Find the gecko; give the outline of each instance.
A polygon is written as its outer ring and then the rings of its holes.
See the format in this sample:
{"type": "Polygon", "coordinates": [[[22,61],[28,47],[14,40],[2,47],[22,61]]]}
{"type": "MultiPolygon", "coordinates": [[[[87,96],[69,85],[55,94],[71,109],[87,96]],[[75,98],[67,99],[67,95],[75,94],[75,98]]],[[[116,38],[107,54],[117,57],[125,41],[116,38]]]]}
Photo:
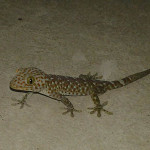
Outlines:
{"type": "Polygon", "coordinates": [[[93,75],[92,76],[89,72],[87,75],[82,74],[77,77],[64,76],[60,75],[48,74],[41,70],[37,68],[33,67],[29,67],[27,68],[23,68],[17,69],[17,73],[15,77],[10,81],[10,89],[15,91],[19,91],[26,92],[25,96],[20,100],[15,100],[18,102],[13,105],[17,105],[20,104],[22,109],[24,105],[25,105],[29,106],[26,101],[29,95],[36,93],[38,93],[44,95],[62,102],[66,107],[66,111],[62,113],[65,114],[70,113],[71,117],[74,117],[74,112],[80,112],[80,110],[76,110],[73,105],[66,96],[84,96],[89,95],[93,101],[95,106],[90,108],[90,114],[95,114],[93,113],[97,112],[97,116],[100,117],[102,111],[110,115],[114,114],[112,113],[103,108],[109,103],[107,101],[101,104],[98,96],[103,94],[110,90],[116,89],[127,85],[149,74],[150,74],[150,69],[128,76],[119,80],[109,81],[101,80],[101,76],[99,78],[97,73],[93,75]]]}

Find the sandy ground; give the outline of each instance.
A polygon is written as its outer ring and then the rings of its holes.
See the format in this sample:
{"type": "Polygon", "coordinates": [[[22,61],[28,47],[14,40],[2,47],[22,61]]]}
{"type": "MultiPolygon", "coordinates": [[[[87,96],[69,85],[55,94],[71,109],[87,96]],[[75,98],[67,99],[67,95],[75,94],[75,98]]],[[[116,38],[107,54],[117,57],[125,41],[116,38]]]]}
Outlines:
{"type": "Polygon", "coordinates": [[[132,1],[128,0],[73,0],[50,0],[32,1],[27,0],[21,1],[1,0],[0,3],[0,94],[0,150],[150,150],[150,75],[134,83],[122,88],[108,92],[100,97],[101,102],[110,101],[105,108],[115,113],[111,116],[103,113],[101,119],[94,115],[89,114],[87,107],[94,106],[89,96],[85,97],[69,97],[75,108],[82,110],[82,113],[75,113],[75,117],[71,119],[70,115],[62,115],[63,109],[63,104],[38,94],[33,95],[28,101],[31,107],[25,107],[19,110],[19,106],[10,106],[13,102],[10,98],[15,98],[20,99],[24,94],[9,90],[9,82],[15,74],[16,68],[33,66],[41,69],[48,73],[75,76],[81,74],[86,74],[90,71],[93,73],[97,72],[102,75],[104,80],[111,80],[118,79],[143,70],[150,68],[150,1],[146,0],[140,1],[136,0],[132,1]]]}

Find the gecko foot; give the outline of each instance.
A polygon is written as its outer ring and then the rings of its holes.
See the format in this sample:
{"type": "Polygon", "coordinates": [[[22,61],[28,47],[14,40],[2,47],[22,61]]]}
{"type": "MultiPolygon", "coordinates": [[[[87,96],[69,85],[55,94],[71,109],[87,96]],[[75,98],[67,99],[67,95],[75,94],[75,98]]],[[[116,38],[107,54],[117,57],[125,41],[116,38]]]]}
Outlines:
{"type": "Polygon", "coordinates": [[[62,113],[64,115],[70,112],[71,117],[74,117],[74,113],[72,112],[81,112],[81,110],[77,110],[73,108],[63,108],[67,110],[66,111],[62,113]]]}
{"type": "Polygon", "coordinates": [[[111,115],[114,113],[108,111],[103,108],[105,106],[109,103],[108,102],[104,102],[102,105],[98,105],[92,108],[87,108],[93,111],[90,112],[90,114],[94,114],[97,110],[97,116],[100,117],[101,117],[101,111],[103,111],[108,114],[111,115]]]}
{"type": "Polygon", "coordinates": [[[98,73],[96,73],[92,75],[91,75],[90,71],[87,75],[80,74],[79,77],[80,78],[82,78],[84,80],[98,80],[103,78],[103,76],[98,76],[98,73]]]}
{"type": "Polygon", "coordinates": [[[20,108],[21,110],[24,106],[25,105],[29,107],[32,107],[28,104],[27,103],[24,98],[23,100],[12,99],[13,101],[17,101],[17,103],[10,104],[13,106],[20,105],[21,105],[20,108]]]}
{"type": "Polygon", "coordinates": [[[30,94],[28,93],[26,94],[25,94],[23,98],[21,99],[23,100],[18,100],[13,98],[13,99],[11,100],[16,101],[18,102],[16,103],[11,104],[12,106],[21,105],[20,108],[21,110],[24,106],[25,105],[29,107],[32,107],[28,104],[27,104],[26,100],[28,95],[30,94]]]}

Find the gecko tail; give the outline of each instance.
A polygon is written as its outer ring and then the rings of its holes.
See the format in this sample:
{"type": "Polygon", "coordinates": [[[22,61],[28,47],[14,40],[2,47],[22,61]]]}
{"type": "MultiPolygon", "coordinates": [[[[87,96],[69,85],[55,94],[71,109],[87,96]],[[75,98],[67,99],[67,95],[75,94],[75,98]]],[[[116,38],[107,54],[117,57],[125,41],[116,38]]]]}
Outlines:
{"type": "Polygon", "coordinates": [[[135,81],[148,75],[149,73],[150,75],[150,69],[137,73],[134,74],[124,78],[120,80],[113,81],[111,82],[113,85],[112,84],[113,88],[114,89],[119,88],[129,84],[135,81]]]}

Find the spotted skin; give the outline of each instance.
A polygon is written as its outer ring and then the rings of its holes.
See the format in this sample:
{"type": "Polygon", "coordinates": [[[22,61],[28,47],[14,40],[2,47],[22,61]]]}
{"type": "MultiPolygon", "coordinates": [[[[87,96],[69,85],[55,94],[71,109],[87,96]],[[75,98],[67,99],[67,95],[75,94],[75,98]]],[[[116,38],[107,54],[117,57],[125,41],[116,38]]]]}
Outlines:
{"type": "Polygon", "coordinates": [[[21,104],[22,109],[25,103],[27,106],[26,100],[28,96],[29,95],[35,93],[40,93],[47,96],[60,101],[67,107],[65,112],[63,114],[70,112],[71,116],[74,117],[74,111],[79,112],[81,111],[75,109],[70,101],[65,96],[73,95],[77,96],[86,95],[90,95],[95,105],[96,106],[92,108],[88,108],[92,110],[90,113],[92,114],[96,112],[97,112],[97,116],[100,117],[101,115],[101,111],[103,111],[111,115],[112,113],[108,111],[103,108],[107,103],[108,102],[104,102],[102,105],[100,102],[98,95],[104,94],[106,91],[122,87],[139,79],[149,74],[150,74],[150,69],[147,70],[142,72],[131,75],[120,80],[112,81],[107,81],[99,80],[102,78],[97,76],[99,75],[97,74],[92,75],[89,73],[86,75],[81,74],[80,76],[75,78],[73,77],[57,75],[47,74],[41,70],[37,68],[31,67],[27,68],[21,68],[17,70],[17,75],[11,80],[10,85],[10,89],[14,90],[27,92],[27,93],[23,98],[22,100],[17,100],[18,102],[14,105],[19,104],[21,104]]]}

